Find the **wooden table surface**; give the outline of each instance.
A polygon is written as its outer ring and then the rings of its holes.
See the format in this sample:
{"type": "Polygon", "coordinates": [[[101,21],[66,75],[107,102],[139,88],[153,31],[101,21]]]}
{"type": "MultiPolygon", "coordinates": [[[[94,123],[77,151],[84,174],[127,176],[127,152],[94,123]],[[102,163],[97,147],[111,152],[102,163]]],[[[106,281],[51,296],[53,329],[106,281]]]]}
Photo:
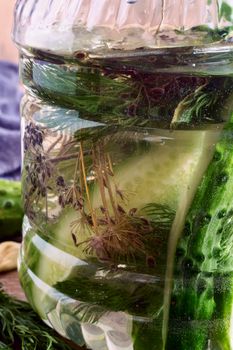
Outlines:
{"type": "Polygon", "coordinates": [[[15,297],[18,299],[22,300],[26,300],[25,295],[20,285],[18,277],[17,271],[13,271],[5,273],[0,273],[0,282],[3,286],[5,291],[10,295],[15,297]]]}
{"type": "MultiPolygon", "coordinates": [[[[4,290],[10,295],[15,297],[18,299],[26,301],[25,295],[20,285],[20,283],[18,277],[17,271],[12,271],[10,272],[4,273],[0,273],[0,282],[3,286],[4,290]]],[[[86,348],[81,348],[72,344],[71,344],[68,342],[71,347],[71,349],[78,350],[86,350],[86,348]]],[[[46,350],[44,349],[39,349],[42,350],[46,350]]]]}

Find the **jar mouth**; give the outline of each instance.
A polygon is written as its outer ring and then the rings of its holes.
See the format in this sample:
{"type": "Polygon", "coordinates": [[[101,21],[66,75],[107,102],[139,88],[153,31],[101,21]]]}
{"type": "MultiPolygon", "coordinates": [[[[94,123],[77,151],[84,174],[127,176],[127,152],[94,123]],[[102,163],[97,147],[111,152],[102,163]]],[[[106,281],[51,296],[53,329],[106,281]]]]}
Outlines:
{"type": "Polygon", "coordinates": [[[146,1],[139,0],[137,1],[115,0],[108,1],[104,0],[100,3],[95,0],[82,1],[70,0],[68,6],[66,1],[51,0],[46,7],[43,0],[35,1],[18,0],[15,12],[15,22],[13,34],[14,41],[19,45],[44,50],[48,49],[54,53],[69,54],[80,50],[90,52],[105,53],[117,50],[155,49],[210,46],[231,43],[232,34],[231,30],[232,18],[223,11],[218,1],[197,0],[185,4],[180,0],[175,2],[169,1],[165,3],[154,0],[146,1]]]}

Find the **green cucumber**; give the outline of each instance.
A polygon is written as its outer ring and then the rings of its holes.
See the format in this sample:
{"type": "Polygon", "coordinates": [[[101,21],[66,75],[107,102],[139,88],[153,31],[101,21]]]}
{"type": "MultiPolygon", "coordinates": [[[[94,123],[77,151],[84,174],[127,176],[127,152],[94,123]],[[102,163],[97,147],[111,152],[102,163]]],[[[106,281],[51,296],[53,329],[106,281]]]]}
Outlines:
{"type": "Polygon", "coordinates": [[[8,239],[16,235],[21,233],[22,222],[23,216],[23,212],[21,204],[21,186],[20,182],[4,180],[0,178],[0,236],[0,240],[8,239]]]}
{"type": "MultiPolygon", "coordinates": [[[[233,256],[231,252],[233,248],[233,172],[233,140],[232,136],[233,126],[233,115],[226,125],[216,148],[213,158],[207,169],[199,186],[186,218],[182,236],[176,250],[174,286],[171,304],[169,329],[167,339],[167,349],[180,349],[205,350],[211,337],[211,331],[215,325],[214,312],[221,308],[220,314],[224,317],[223,308],[218,305],[224,303],[222,296],[215,292],[216,279],[231,272],[233,264],[233,256]]],[[[231,306],[226,297],[227,309],[231,306]]]]}
{"type": "Polygon", "coordinates": [[[216,303],[214,312],[213,317],[213,327],[210,333],[211,344],[212,344],[214,349],[228,350],[232,350],[233,346],[233,339],[232,335],[233,327],[233,272],[225,274],[215,274],[214,283],[214,298],[216,303]]]}

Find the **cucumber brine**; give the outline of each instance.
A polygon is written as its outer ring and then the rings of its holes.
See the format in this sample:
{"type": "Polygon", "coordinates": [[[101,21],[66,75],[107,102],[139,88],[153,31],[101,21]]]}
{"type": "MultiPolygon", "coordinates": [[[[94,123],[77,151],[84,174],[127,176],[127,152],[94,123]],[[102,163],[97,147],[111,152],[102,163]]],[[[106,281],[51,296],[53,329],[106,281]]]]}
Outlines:
{"type": "Polygon", "coordinates": [[[81,346],[85,345],[94,350],[233,350],[233,344],[233,169],[233,80],[231,76],[232,55],[222,54],[227,66],[228,75],[219,74],[218,67],[221,53],[196,56],[191,69],[189,52],[175,50],[171,53],[163,51],[156,59],[151,51],[140,51],[140,55],[123,54],[118,56],[96,57],[80,52],[68,57],[57,56],[38,51],[24,52],[21,63],[22,80],[29,91],[22,103],[24,134],[23,198],[25,213],[23,242],[20,261],[21,281],[30,302],[43,319],[62,335],[81,346]]]}

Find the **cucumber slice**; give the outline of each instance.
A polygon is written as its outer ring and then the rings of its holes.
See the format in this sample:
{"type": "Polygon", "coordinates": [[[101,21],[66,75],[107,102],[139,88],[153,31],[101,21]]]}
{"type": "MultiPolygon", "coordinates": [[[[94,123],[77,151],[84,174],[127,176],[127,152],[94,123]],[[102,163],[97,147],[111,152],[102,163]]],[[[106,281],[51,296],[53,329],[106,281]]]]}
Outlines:
{"type": "Polygon", "coordinates": [[[60,319],[58,314],[57,313],[56,309],[52,309],[47,315],[48,320],[51,325],[61,336],[66,337],[68,337],[67,336],[66,332],[65,332],[60,319]]]}
{"type": "MultiPolygon", "coordinates": [[[[128,209],[135,208],[141,208],[150,203],[166,204],[176,211],[184,196],[188,195],[194,191],[190,187],[190,180],[194,174],[203,174],[210,160],[219,132],[215,130],[207,131],[179,131],[167,132],[163,131],[163,136],[158,144],[158,136],[150,137],[152,145],[149,152],[129,157],[123,164],[121,163],[114,168],[113,186],[117,186],[127,196],[126,206],[128,209]]],[[[81,259],[85,258],[81,247],[75,247],[70,233],[71,229],[71,223],[79,219],[77,211],[65,208],[60,216],[58,224],[51,226],[50,231],[51,242],[60,249],[78,257],[81,259]]],[[[91,196],[92,204],[93,208],[98,208],[102,205],[101,201],[101,197],[98,185],[94,185],[92,189],[91,196]]],[[[80,232],[79,241],[82,241],[89,237],[89,232],[80,232]]],[[[194,180],[192,185],[195,189],[197,185],[194,180]]]]}
{"type": "Polygon", "coordinates": [[[86,343],[88,347],[94,350],[108,350],[108,349],[105,338],[105,334],[103,330],[99,327],[95,325],[91,324],[83,324],[82,327],[82,332],[86,343]]]}
{"type": "Polygon", "coordinates": [[[28,298],[39,315],[45,320],[47,319],[47,313],[50,313],[55,307],[59,298],[64,295],[57,292],[51,287],[59,281],[62,281],[76,273],[75,268],[85,264],[85,263],[69,254],[60,250],[44,239],[40,235],[36,233],[32,226],[30,225],[29,221],[25,216],[24,221],[25,235],[22,247],[20,269],[23,270],[22,277],[22,284],[26,279],[27,282],[24,288],[26,290],[28,298]]]}
{"type": "Polygon", "coordinates": [[[56,292],[57,291],[45,283],[39,278],[29,269],[24,269],[24,277],[26,272],[27,281],[26,279],[27,285],[23,281],[22,277],[22,284],[26,292],[27,299],[29,300],[34,309],[44,321],[48,324],[47,314],[56,307],[57,301],[60,297],[60,293],[56,292]]]}
{"type": "MultiPolygon", "coordinates": [[[[165,204],[176,210],[182,196],[186,192],[192,176],[199,164],[200,156],[204,160],[200,166],[206,168],[210,159],[209,155],[214,146],[219,133],[213,130],[207,131],[164,131],[161,137],[157,135],[149,136],[148,140],[152,143],[149,152],[128,158],[125,162],[114,169],[114,182],[121,191],[127,195],[127,208],[140,208],[149,203],[154,203],[165,204]]],[[[100,192],[98,186],[95,186],[92,197],[93,208],[100,206],[101,200],[100,192]]]]}
{"type": "Polygon", "coordinates": [[[40,255],[38,261],[37,272],[38,279],[34,278],[34,284],[32,288],[32,296],[36,309],[39,314],[47,317],[47,313],[54,307],[57,301],[62,295],[59,296],[54,288],[48,289],[57,283],[57,282],[65,280],[75,274],[75,266],[79,266],[79,260],[68,254],[54,247],[49,243],[43,240],[37,235],[35,235],[34,243],[38,250],[40,248],[40,255]],[[50,293],[52,296],[52,305],[50,302],[50,293]],[[50,305],[49,307],[45,307],[45,305],[50,305]]]}
{"type": "Polygon", "coordinates": [[[80,346],[84,346],[85,344],[81,328],[81,324],[80,320],[81,316],[79,310],[80,306],[79,302],[70,298],[64,297],[59,300],[57,305],[56,308],[56,313],[57,315],[63,330],[65,331],[66,337],[67,337],[75,343],[79,345],[80,346]]]}

